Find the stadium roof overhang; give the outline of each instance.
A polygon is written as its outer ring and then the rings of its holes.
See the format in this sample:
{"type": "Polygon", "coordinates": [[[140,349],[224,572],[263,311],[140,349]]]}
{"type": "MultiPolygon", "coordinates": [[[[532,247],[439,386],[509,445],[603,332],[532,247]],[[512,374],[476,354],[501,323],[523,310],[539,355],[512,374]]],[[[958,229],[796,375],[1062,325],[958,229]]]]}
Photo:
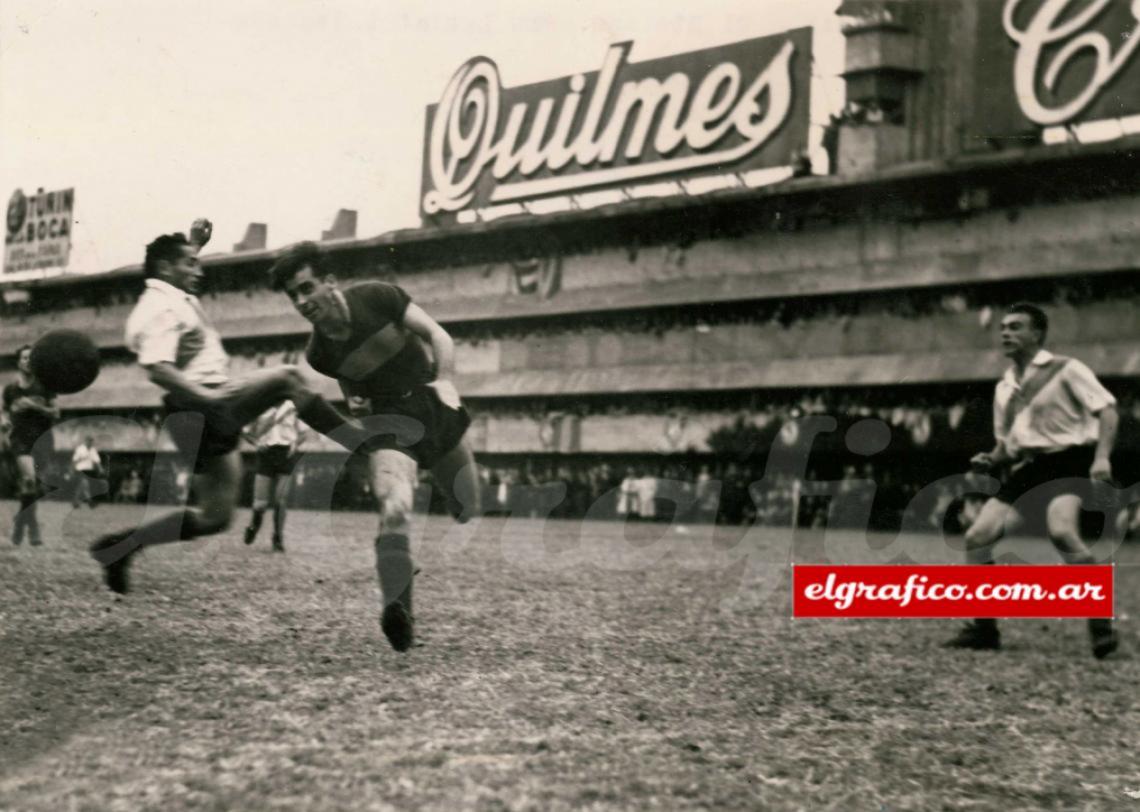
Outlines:
{"type": "MultiPolygon", "coordinates": [[[[529,255],[535,229],[558,242],[597,245],[628,242],[646,235],[645,243],[677,240],[699,228],[712,235],[738,233],[756,225],[748,215],[760,211],[813,209],[836,214],[883,204],[908,205],[930,217],[959,215],[977,203],[962,197],[962,190],[983,183],[1029,202],[1044,189],[1054,198],[1103,196],[1140,191],[1140,164],[1134,155],[1140,148],[1140,135],[1097,144],[1064,144],[1003,150],[939,160],[907,163],[864,174],[801,177],[760,188],[729,188],[700,195],[632,200],[590,208],[539,215],[523,214],[486,222],[395,230],[374,237],[331,241],[320,243],[332,255],[389,250],[394,264],[454,264],[453,256],[474,254],[529,255]]],[[[49,288],[100,285],[141,276],[141,264],[100,273],[1,283],[0,288],[49,288]]],[[[211,275],[266,265],[284,253],[290,246],[280,248],[202,256],[202,264],[211,275]]]]}

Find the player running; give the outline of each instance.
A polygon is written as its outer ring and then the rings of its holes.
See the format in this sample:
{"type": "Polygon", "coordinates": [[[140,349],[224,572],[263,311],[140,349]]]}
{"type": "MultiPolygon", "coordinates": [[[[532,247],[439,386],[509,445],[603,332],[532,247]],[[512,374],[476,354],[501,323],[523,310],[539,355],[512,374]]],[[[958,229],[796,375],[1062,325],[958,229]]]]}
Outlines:
{"type": "Polygon", "coordinates": [[[407,532],[419,466],[430,469],[457,519],[463,522],[479,513],[480,489],[472,452],[463,438],[470,421],[453,384],[454,346],[449,334],[398,286],[380,282],[363,282],[341,289],[316,244],[305,242],[294,247],[270,269],[273,288],[285,291],[300,314],[315,326],[307,350],[307,361],[318,372],[337,379],[346,397],[363,403],[370,417],[363,421],[375,435],[368,443],[372,489],[377,500],[380,519],[375,545],[378,575],[383,597],[381,627],[394,649],[405,652],[415,640],[412,607],[413,568],[407,532]]]}
{"type": "Polygon", "coordinates": [[[25,345],[17,351],[17,380],[4,386],[2,416],[8,436],[8,443],[17,465],[19,509],[14,519],[11,540],[14,545],[21,545],[26,531],[30,546],[39,546],[42,542],[36,507],[39,492],[37,465],[42,468],[54,447],[52,427],[61,414],[54,401],[55,396],[37,381],[31,370],[31,345],[25,345]]]}
{"type": "MultiPolygon", "coordinates": [[[[1096,561],[1081,537],[1079,523],[1082,500],[1090,497],[1094,484],[1112,482],[1110,458],[1117,434],[1118,418],[1114,398],[1084,363],[1043,350],[1048,328],[1047,314],[1032,304],[1019,303],[1011,306],[1001,321],[1001,350],[1013,363],[996,386],[994,401],[995,449],[972,458],[974,468],[984,471],[1001,469],[1007,472],[998,494],[986,501],[965,536],[967,563],[993,564],[993,545],[1027,510],[1044,511],[1048,536],[1066,563],[1090,564],[1096,561]]],[[[997,649],[1001,646],[996,620],[983,617],[967,625],[945,645],[952,648],[997,649]]],[[[1099,660],[1116,650],[1119,640],[1110,619],[1090,619],[1088,623],[1093,653],[1099,660]]]]}
{"type": "Polygon", "coordinates": [[[244,543],[249,546],[255,539],[267,509],[272,505],[273,511],[272,550],[284,553],[284,539],[283,534],[293,470],[306,432],[298,419],[295,405],[288,400],[263,412],[249,428],[247,436],[256,447],[257,466],[254,483],[253,505],[250,523],[244,530],[244,543]]]}
{"type": "Polygon", "coordinates": [[[152,381],[165,391],[166,428],[180,453],[195,472],[194,486],[198,507],[176,511],[152,522],[105,536],[92,544],[91,553],[103,567],[106,583],[114,592],[127,593],[129,564],[134,553],[146,546],[201,537],[221,532],[230,525],[240,488],[241,464],[237,449],[243,427],[268,408],[290,399],[296,406],[298,415],[309,425],[352,450],[368,438],[358,423],[345,418],[311,389],[296,366],[280,366],[234,381],[228,377],[228,358],[217,332],[210,324],[196,294],[203,274],[198,258],[199,250],[208,242],[212,228],[208,220],[195,221],[189,239],[180,233],[159,236],[147,246],[144,268],[147,285],[126,323],[126,343],[152,381]]]}

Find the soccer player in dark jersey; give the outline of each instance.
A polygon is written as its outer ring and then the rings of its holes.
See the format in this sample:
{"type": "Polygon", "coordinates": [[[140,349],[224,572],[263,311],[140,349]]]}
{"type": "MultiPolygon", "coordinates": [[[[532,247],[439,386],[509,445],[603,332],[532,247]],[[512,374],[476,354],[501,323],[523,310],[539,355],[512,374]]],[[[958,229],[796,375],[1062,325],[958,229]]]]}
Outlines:
{"type": "Polygon", "coordinates": [[[177,511],[143,525],[105,536],[92,544],[91,553],[103,567],[108,588],[121,593],[128,591],[128,568],[133,554],[142,547],[216,534],[227,528],[232,520],[241,478],[241,461],[237,450],[243,427],[271,406],[292,399],[302,420],[352,450],[368,438],[357,422],[345,417],[315,393],[295,366],[279,366],[234,381],[227,372],[229,360],[217,331],[211,325],[196,294],[203,273],[196,255],[209,239],[211,226],[208,220],[195,221],[189,240],[182,233],[162,235],[147,246],[145,262],[146,287],[126,323],[126,343],[153,382],[165,391],[166,428],[186,463],[195,470],[194,490],[198,499],[196,507],[177,511]]]}
{"type": "Polygon", "coordinates": [[[3,389],[3,413],[8,432],[9,445],[17,465],[19,509],[14,520],[11,539],[13,544],[21,544],[26,530],[30,545],[38,547],[42,542],[36,511],[36,501],[38,497],[37,460],[41,465],[46,461],[43,457],[53,450],[52,426],[60,413],[54,402],[54,395],[46,390],[33,376],[30,364],[32,347],[26,344],[17,351],[18,378],[3,389]]]}
{"type": "Polygon", "coordinates": [[[374,436],[367,444],[373,493],[378,503],[380,526],[375,545],[379,580],[383,596],[381,627],[394,649],[405,652],[414,642],[412,606],[413,566],[409,548],[408,525],[419,466],[430,470],[447,497],[452,513],[461,522],[479,514],[479,483],[472,453],[464,438],[470,419],[450,379],[454,364],[454,344],[449,334],[398,286],[380,282],[363,282],[341,289],[316,244],[304,242],[290,250],[270,269],[273,288],[286,292],[297,311],[314,325],[306,360],[317,371],[337,380],[346,398],[367,404],[364,424],[374,436]]]}

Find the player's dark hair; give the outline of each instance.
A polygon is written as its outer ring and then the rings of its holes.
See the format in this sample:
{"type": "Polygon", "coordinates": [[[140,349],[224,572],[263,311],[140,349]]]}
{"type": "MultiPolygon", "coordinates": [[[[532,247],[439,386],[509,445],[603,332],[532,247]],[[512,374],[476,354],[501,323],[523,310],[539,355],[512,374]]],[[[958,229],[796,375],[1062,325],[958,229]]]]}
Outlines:
{"type": "Polygon", "coordinates": [[[156,276],[158,268],[158,263],[162,261],[175,262],[183,256],[182,249],[191,244],[186,236],[180,233],[164,234],[154,239],[151,243],[147,245],[144,266],[144,276],[148,278],[156,276]]]}
{"type": "Polygon", "coordinates": [[[18,360],[24,351],[31,351],[34,347],[30,344],[25,344],[18,348],[15,356],[18,360]]]}
{"type": "Polygon", "coordinates": [[[283,290],[287,282],[304,267],[310,267],[314,276],[318,278],[322,278],[333,273],[323,253],[317,244],[307,240],[292,247],[272,265],[269,271],[270,283],[271,288],[276,291],[283,290]]]}
{"type": "Polygon", "coordinates": [[[1007,314],[1019,314],[1028,316],[1032,327],[1040,333],[1041,341],[1044,342],[1048,331],[1048,318],[1045,312],[1037,306],[1027,302],[1018,302],[1007,308],[1007,314]]]}

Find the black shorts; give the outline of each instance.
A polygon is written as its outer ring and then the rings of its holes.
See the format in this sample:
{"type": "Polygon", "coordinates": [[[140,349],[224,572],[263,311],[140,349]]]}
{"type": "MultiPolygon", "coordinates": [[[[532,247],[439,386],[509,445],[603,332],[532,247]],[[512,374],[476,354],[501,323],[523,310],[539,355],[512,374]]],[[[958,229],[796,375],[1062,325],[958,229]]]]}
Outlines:
{"type": "Polygon", "coordinates": [[[41,435],[31,435],[27,432],[13,430],[9,436],[10,450],[13,456],[35,456],[37,464],[42,464],[42,460],[54,451],[54,433],[49,429],[41,435]]]}
{"type": "Polygon", "coordinates": [[[440,458],[458,446],[470,424],[470,417],[465,407],[455,409],[443,404],[435,389],[427,385],[420,385],[400,396],[372,402],[371,416],[364,418],[365,425],[373,434],[373,438],[365,444],[365,449],[370,452],[382,449],[398,450],[413,458],[422,469],[432,469],[440,458]]]}
{"type": "Polygon", "coordinates": [[[290,454],[290,446],[276,445],[258,448],[256,471],[257,475],[269,477],[286,476],[290,475],[295,467],[296,455],[290,454]]]}
{"type": "Polygon", "coordinates": [[[1020,508],[1043,510],[1057,496],[1072,494],[1086,500],[1093,495],[1093,483],[1088,477],[1095,453],[1095,445],[1073,446],[1058,452],[1038,454],[1020,466],[1013,469],[1008,473],[995,497],[1002,502],[1020,508]]]}
{"type": "Polygon", "coordinates": [[[176,405],[169,395],[163,398],[164,410],[164,424],[183,461],[198,474],[211,460],[227,455],[240,445],[242,427],[211,418],[200,410],[192,410],[176,405]]]}

